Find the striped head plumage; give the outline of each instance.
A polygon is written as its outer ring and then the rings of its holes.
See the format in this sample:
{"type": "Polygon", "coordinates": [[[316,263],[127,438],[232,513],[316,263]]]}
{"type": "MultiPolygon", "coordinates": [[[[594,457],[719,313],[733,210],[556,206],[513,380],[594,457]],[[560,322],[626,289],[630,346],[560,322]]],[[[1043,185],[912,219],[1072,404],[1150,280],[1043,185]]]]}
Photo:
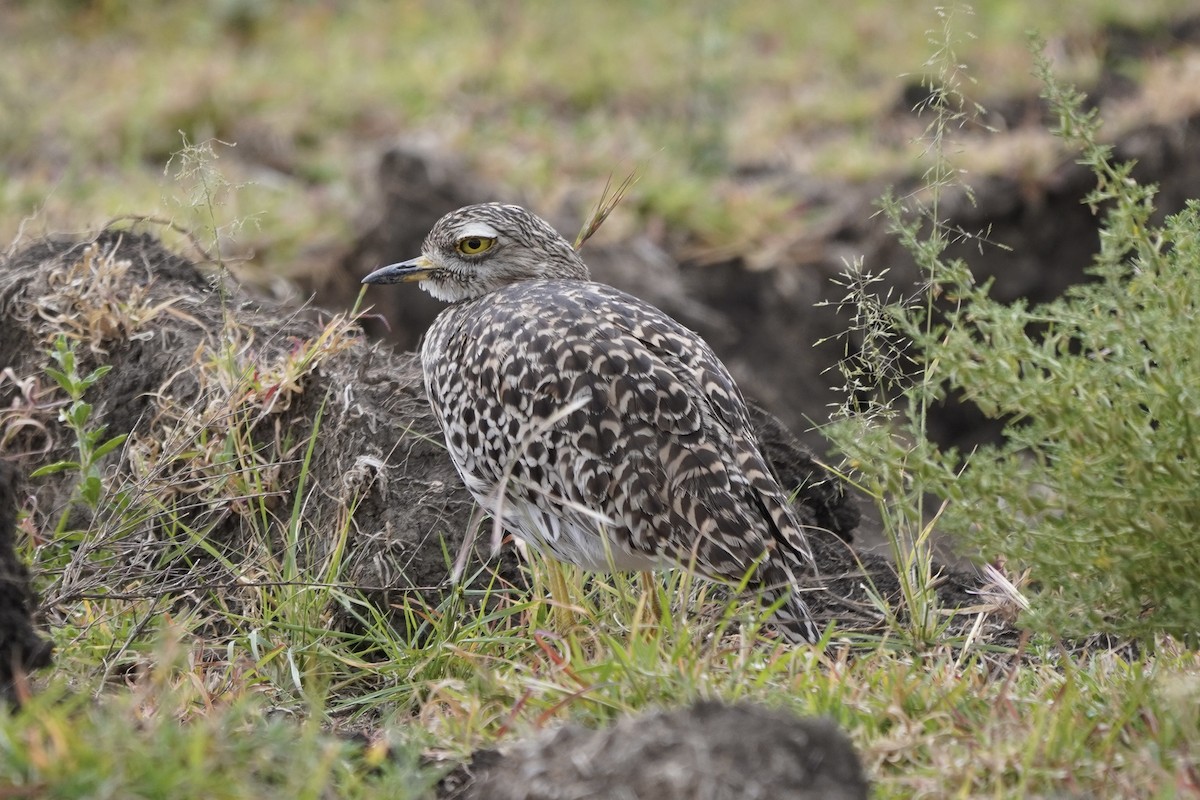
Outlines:
{"type": "Polygon", "coordinates": [[[364,279],[364,283],[388,283],[420,281],[420,287],[436,298],[451,303],[473,300],[500,287],[525,280],[548,279],[589,279],[588,269],[574,249],[547,222],[519,206],[496,203],[486,203],[468,206],[443,216],[426,236],[420,256],[374,271],[364,279]]]}

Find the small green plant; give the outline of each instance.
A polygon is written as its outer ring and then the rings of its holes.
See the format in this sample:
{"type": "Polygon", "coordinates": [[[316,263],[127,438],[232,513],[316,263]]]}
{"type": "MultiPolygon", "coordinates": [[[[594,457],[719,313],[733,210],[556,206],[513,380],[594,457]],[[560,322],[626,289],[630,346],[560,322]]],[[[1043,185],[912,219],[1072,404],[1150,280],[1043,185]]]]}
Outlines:
{"type": "MultiPolygon", "coordinates": [[[[234,148],[237,143],[211,139],[193,143],[181,130],[182,147],[171,155],[164,169],[164,174],[169,175],[185,194],[175,199],[176,204],[190,220],[182,228],[197,231],[206,242],[205,251],[216,265],[223,269],[227,268],[226,252],[222,245],[234,238],[249,222],[256,222],[256,216],[240,217],[235,215],[239,192],[249,184],[232,182],[216,165],[220,155],[217,147],[234,148]],[[228,215],[220,209],[233,205],[235,212],[226,222],[221,221],[228,215]]],[[[222,286],[222,301],[226,300],[222,286]]]]}
{"type": "Polygon", "coordinates": [[[886,273],[869,274],[860,260],[849,265],[840,281],[848,293],[838,305],[853,316],[846,337],[856,339],[840,366],[845,383],[840,390],[851,399],[827,431],[831,440],[846,458],[853,482],[876,503],[898,575],[901,598],[898,606],[872,590],[873,602],[890,629],[922,645],[939,641],[948,619],[939,606],[932,532],[945,507],[928,508],[931,489],[954,477],[953,463],[935,450],[926,435],[931,407],[943,396],[937,359],[914,359],[906,344],[914,335],[926,339],[934,330],[941,285],[972,281],[967,265],[942,258],[953,238],[965,234],[947,229],[941,217],[942,194],[953,188],[970,193],[948,157],[950,132],[976,120],[981,109],[967,100],[962,85],[969,80],[955,49],[962,34],[960,15],[973,13],[967,5],[936,9],[942,25],[928,37],[933,53],[924,65],[932,72],[923,82],[929,94],[917,111],[931,115],[923,137],[929,165],[923,176],[924,195],[912,208],[888,193],[880,203],[891,229],[915,260],[923,281],[916,292],[906,297],[877,293],[886,273]]]}
{"type": "MultiPolygon", "coordinates": [[[[83,399],[85,393],[112,369],[109,365],[101,365],[84,376],[80,374],[77,363],[75,345],[62,335],[56,338],[50,356],[60,367],[47,367],[46,372],[70,398],[70,403],[60,411],[59,418],[76,437],[77,459],[58,461],[35,470],[31,476],[40,477],[69,470],[78,470],[80,477],[75,497],[93,511],[98,508],[103,495],[103,483],[100,465],[102,459],[122,445],[127,437],[126,433],[105,438],[106,426],[93,424],[91,420],[93,405],[83,399]]],[[[60,519],[55,533],[61,535],[64,531],[69,517],[70,505],[60,519]]]]}

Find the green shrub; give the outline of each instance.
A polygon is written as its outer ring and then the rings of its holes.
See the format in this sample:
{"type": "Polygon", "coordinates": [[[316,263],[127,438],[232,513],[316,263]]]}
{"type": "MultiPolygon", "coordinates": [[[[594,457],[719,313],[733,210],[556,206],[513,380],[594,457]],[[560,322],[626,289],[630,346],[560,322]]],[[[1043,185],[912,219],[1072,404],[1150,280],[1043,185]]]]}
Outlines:
{"type": "MultiPolygon", "coordinates": [[[[938,523],[942,530],[967,541],[982,560],[1002,558],[1010,568],[1028,568],[1035,592],[1027,619],[1041,629],[1074,636],[1101,631],[1147,638],[1164,633],[1195,643],[1200,626],[1200,202],[1156,225],[1152,221],[1154,188],[1133,182],[1130,163],[1114,164],[1110,148],[1099,143],[1097,114],[1083,111],[1082,96],[1055,83],[1045,58],[1038,60],[1045,96],[1061,119],[1056,132],[1079,151],[1099,182],[1086,201],[1101,215],[1100,250],[1090,270],[1092,280],[1045,304],[1001,303],[989,296],[989,284],[976,285],[962,263],[941,261],[946,235],[936,215],[910,216],[893,200],[885,205],[902,240],[925,270],[929,297],[941,297],[940,305],[883,303],[881,316],[910,343],[906,355],[918,364],[918,378],[904,384],[897,407],[909,411],[889,429],[901,441],[910,498],[925,491],[947,502],[938,523]],[[1004,442],[964,454],[938,451],[926,441],[920,411],[948,396],[961,396],[1004,424],[1004,442]]],[[[834,436],[861,470],[884,474],[841,429],[834,436]]]]}

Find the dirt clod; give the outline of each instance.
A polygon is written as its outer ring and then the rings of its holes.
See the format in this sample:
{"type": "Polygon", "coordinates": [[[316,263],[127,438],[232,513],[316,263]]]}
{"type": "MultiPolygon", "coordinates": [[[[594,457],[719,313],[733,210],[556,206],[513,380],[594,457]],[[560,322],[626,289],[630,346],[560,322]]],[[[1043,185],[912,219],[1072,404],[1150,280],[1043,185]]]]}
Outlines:
{"type": "Polygon", "coordinates": [[[634,799],[781,800],[857,800],[866,798],[868,786],[858,757],[848,738],[829,720],[803,718],[749,704],[732,705],[703,701],[691,708],[624,717],[606,729],[592,730],[572,724],[514,745],[506,752],[482,751],[442,783],[470,786],[461,793],[446,792],[442,797],[472,800],[552,800],[585,797],[618,797],[634,799]]]}
{"type": "Polygon", "coordinates": [[[17,470],[10,464],[0,461],[0,691],[11,704],[19,700],[18,686],[24,673],[51,665],[52,645],[34,632],[33,617],[37,604],[37,598],[31,587],[28,570],[16,552],[17,470]]]}

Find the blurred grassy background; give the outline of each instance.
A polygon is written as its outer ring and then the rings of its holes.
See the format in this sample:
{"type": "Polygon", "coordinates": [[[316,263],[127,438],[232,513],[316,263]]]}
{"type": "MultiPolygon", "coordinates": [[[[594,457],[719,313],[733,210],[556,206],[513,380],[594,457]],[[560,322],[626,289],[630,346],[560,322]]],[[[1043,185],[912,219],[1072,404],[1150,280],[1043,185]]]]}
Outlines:
{"type": "MultiPolygon", "coordinates": [[[[98,226],[121,214],[157,215],[203,230],[213,223],[169,160],[185,143],[218,138],[216,167],[238,190],[220,193],[223,251],[232,248],[270,271],[310,248],[336,247],[349,242],[370,195],[369,180],[380,148],[403,137],[461,158],[488,184],[507,186],[545,213],[575,194],[590,204],[609,174],[642,176],[623,211],[627,225],[662,219],[706,245],[735,248],[783,221],[795,203],[759,176],[785,173],[823,180],[861,181],[909,168],[914,130],[896,120],[904,85],[918,75],[942,24],[930,0],[868,0],[835,6],[810,0],[663,2],[360,2],[255,0],[143,3],[130,0],[0,3],[0,242],[98,226]],[[249,220],[235,239],[232,222],[249,220]]],[[[959,52],[988,97],[1034,92],[1024,31],[1034,27],[1048,38],[1064,77],[1088,85],[1109,55],[1104,31],[1114,25],[1152,27],[1195,7],[1189,0],[1082,0],[1069,4],[979,0],[972,15],[958,8],[955,33],[976,35],[959,52]]],[[[1147,65],[1132,61],[1119,67],[1135,76],[1147,65]]]]}

